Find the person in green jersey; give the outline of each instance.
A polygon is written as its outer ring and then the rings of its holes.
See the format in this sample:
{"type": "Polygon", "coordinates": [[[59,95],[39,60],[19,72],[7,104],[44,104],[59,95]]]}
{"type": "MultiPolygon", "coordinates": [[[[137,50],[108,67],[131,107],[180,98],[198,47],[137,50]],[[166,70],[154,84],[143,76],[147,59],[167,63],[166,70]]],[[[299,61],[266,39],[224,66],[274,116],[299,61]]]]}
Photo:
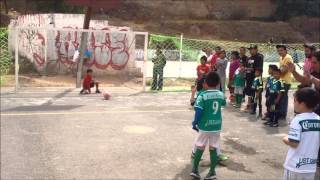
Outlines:
{"type": "Polygon", "coordinates": [[[218,162],[217,148],[219,148],[220,144],[220,133],[222,124],[222,120],[221,107],[226,105],[226,101],[224,95],[224,93],[218,90],[217,87],[220,83],[220,79],[219,75],[215,72],[210,72],[205,79],[205,83],[208,89],[201,93],[198,97],[196,101],[195,108],[195,117],[192,123],[192,128],[199,132],[196,142],[197,148],[193,160],[192,165],[193,165],[191,174],[189,175],[195,178],[200,179],[199,169],[199,165],[202,155],[207,144],[209,144],[210,160],[211,162],[210,167],[210,171],[204,179],[207,180],[216,179],[216,173],[215,168],[218,162]]]}
{"type": "Polygon", "coordinates": [[[239,108],[241,107],[243,96],[243,92],[245,85],[245,69],[244,64],[240,64],[239,68],[236,71],[234,77],[234,84],[235,90],[234,88],[235,99],[236,103],[235,103],[234,107],[239,108]]]}
{"type": "Polygon", "coordinates": [[[252,98],[254,101],[254,105],[253,103],[251,114],[256,114],[256,109],[258,105],[259,109],[259,112],[258,117],[262,118],[262,96],[263,86],[262,73],[262,69],[259,69],[259,68],[255,70],[255,78],[252,85],[252,91],[253,89],[255,93],[254,93],[252,98]]]}
{"type": "Polygon", "coordinates": [[[163,70],[166,64],[166,58],[162,51],[161,50],[160,46],[157,46],[156,53],[156,57],[152,59],[153,64],[154,62],[153,69],[153,79],[152,83],[151,90],[159,90],[161,91],[163,87],[163,70]]]}

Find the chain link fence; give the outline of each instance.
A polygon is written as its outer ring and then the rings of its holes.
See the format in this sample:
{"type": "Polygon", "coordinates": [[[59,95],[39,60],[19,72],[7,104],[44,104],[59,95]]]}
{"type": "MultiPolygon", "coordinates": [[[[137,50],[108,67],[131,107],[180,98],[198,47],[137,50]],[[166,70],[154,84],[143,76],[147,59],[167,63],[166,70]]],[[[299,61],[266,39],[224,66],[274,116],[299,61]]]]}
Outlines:
{"type": "MultiPolygon", "coordinates": [[[[182,36],[168,36],[151,34],[149,44],[149,59],[154,56],[154,50],[156,46],[160,46],[163,50],[166,57],[168,61],[179,61],[181,58],[181,61],[199,61],[200,55],[203,54],[202,51],[203,48],[209,48],[213,49],[218,46],[219,46],[227,51],[227,58],[230,58],[231,51],[238,51],[240,47],[248,47],[253,43],[239,42],[226,41],[210,40],[202,40],[185,38],[181,35],[182,36]]],[[[255,43],[258,47],[260,53],[264,55],[265,62],[276,62],[279,60],[279,56],[276,50],[276,44],[268,43],[255,43]]],[[[303,44],[286,44],[288,48],[288,53],[295,57],[297,62],[301,62],[305,59],[304,50],[303,44]]],[[[320,48],[320,43],[313,43],[318,48],[320,48]]]]}
{"type": "Polygon", "coordinates": [[[4,75],[8,74],[9,70],[10,70],[13,63],[12,62],[12,58],[9,52],[8,47],[8,29],[6,28],[0,28],[0,84],[1,86],[4,82],[4,75]]]}
{"type": "MultiPolygon", "coordinates": [[[[150,36],[148,52],[148,59],[151,60],[155,55],[155,50],[157,46],[160,46],[168,62],[164,70],[164,76],[167,77],[192,78],[196,78],[196,73],[195,69],[199,63],[200,57],[204,55],[201,49],[208,48],[215,49],[215,47],[219,46],[225,50],[226,50],[227,59],[230,59],[231,51],[239,51],[240,47],[248,47],[253,43],[241,42],[226,41],[214,40],[204,40],[185,38],[181,35],[173,36],[169,36],[152,34],[150,36]]],[[[264,55],[264,68],[267,69],[269,63],[277,64],[279,61],[279,56],[276,49],[276,44],[270,43],[255,43],[258,47],[260,53],[264,55]]],[[[305,57],[303,44],[286,44],[288,52],[293,58],[295,63],[303,63],[305,57]]],[[[147,76],[149,77],[153,75],[149,67],[147,76]]],[[[312,43],[318,48],[320,48],[320,43],[312,43]]],[[[267,76],[267,71],[264,71],[263,76],[267,76]]],[[[148,67],[152,66],[152,64],[149,60],[148,67]]],[[[249,51],[247,51],[247,55],[249,56],[249,51]]]]}

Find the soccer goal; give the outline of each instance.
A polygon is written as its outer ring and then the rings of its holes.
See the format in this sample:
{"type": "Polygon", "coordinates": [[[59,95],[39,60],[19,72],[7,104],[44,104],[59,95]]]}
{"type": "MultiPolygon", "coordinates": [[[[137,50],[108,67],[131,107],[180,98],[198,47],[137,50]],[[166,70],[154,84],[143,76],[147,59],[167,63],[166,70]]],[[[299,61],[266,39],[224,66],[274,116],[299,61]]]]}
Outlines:
{"type": "Polygon", "coordinates": [[[16,91],[19,87],[34,86],[75,86],[77,73],[81,69],[82,78],[88,69],[92,69],[95,80],[99,81],[102,86],[109,87],[125,87],[137,90],[145,90],[146,80],[145,80],[147,56],[148,32],[135,32],[125,27],[107,27],[97,30],[92,28],[87,30],[70,27],[61,28],[45,27],[30,27],[17,26],[9,28],[9,51],[15,56],[15,81],[16,91]],[[85,42],[85,48],[81,53],[81,42],[85,42]],[[79,68],[80,60],[83,55],[82,68],[79,68]],[[81,39],[85,36],[85,40],[81,39]]]}

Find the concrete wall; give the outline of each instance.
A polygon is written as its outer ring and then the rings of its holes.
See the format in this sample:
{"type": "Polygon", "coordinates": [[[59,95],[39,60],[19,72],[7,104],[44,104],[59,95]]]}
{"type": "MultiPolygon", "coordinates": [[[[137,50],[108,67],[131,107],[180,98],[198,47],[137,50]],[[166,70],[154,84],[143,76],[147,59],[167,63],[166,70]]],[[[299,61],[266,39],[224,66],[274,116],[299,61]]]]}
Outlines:
{"type": "MultiPolygon", "coordinates": [[[[9,45],[12,52],[15,50],[15,38],[16,34],[15,27],[19,27],[22,29],[18,34],[19,55],[29,60],[36,68],[40,73],[49,70],[61,73],[67,73],[75,64],[73,57],[75,50],[80,47],[81,31],[74,31],[82,27],[84,15],[78,14],[36,14],[34,15],[24,15],[11,22],[9,28],[9,45]],[[27,29],[31,27],[40,29],[27,29]],[[59,28],[57,31],[51,28],[59,28]],[[55,65],[59,62],[60,66],[55,65]],[[47,53],[47,62],[45,59],[47,53]],[[59,67],[59,69],[50,69],[59,67]]],[[[119,27],[109,26],[107,21],[100,21],[93,20],[90,24],[90,29],[97,30],[109,30],[112,32],[94,31],[88,33],[87,50],[92,52],[91,58],[84,63],[85,67],[94,69],[99,74],[119,74],[137,73],[138,71],[134,64],[135,55],[134,51],[136,46],[132,43],[134,39],[134,35],[130,28],[126,27],[119,27]]]]}
{"type": "MultiPolygon", "coordinates": [[[[167,63],[164,69],[164,77],[173,77],[178,78],[179,76],[183,78],[196,78],[196,68],[198,64],[198,62],[183,62],[182,61],[181,66],[180,65],[179,61],[167,61],[167,63]],[[181,67],[181,70],[180,72],[180,66],[181,67]]],[[[152,77],[153,65],[154,64],[150,61],[148,61],[147,64],[147,73],[146,77],[152,77]]],[[[279,63],[277,62],[265,62],[264,64],[264,68],[263,77],[268,77],[268,72],[267,72],[269,64],[274,64],[279,65],[279,63]]],[[[143,62],[141,61],[137,61],[137,66],[142,68],[143,64],[143,62]]],[[[227,68],[225,72],[229,72],[229,63],[227,68]]],[[[302,69],[301,71],[298,67],[297,69],[299,73],[302,73],[302,69]]],[[[303,64],[304,63],[300,63],[301,67],[303,64]]],[[[226,73],[227,77],[228,79],[228,73],[226,73]]]]}

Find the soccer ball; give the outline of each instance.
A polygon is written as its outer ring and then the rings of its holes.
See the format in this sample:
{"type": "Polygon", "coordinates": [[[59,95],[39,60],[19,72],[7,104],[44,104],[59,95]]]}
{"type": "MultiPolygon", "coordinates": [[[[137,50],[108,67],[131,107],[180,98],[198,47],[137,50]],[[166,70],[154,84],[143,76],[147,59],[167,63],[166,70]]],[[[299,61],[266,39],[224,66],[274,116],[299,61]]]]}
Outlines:
{"type": "Polygon", "coordinates": [[[110,93],[106,92],[105,92],[103,93],[102,93],[104,100],[109,100],[111,96],[110,93]]]}

